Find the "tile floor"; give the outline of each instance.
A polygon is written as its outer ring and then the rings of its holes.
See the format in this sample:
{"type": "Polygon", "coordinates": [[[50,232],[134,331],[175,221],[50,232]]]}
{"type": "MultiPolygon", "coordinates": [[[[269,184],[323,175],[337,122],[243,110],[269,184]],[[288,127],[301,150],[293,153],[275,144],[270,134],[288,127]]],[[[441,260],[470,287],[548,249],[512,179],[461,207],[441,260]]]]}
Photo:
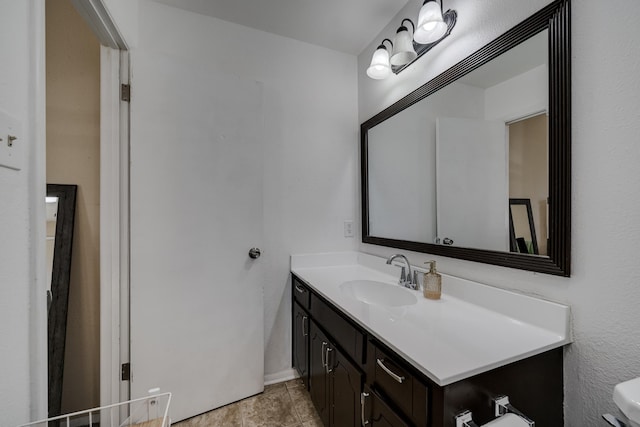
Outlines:
{"type": "Polygon", "coordinates": [[[309,394],[305,389],[301,380],[298,379],[266,386],[263,393],[192,418],[173,425],[179,427],[313,427],[323,427],[312,402],[309,394]]]}

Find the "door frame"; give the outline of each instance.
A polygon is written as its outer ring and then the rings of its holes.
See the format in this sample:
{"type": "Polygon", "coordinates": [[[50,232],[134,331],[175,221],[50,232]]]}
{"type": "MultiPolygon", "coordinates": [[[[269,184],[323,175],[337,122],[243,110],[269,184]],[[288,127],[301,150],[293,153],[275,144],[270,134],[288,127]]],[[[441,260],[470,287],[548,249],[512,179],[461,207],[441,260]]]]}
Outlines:
{"type": "Polygon", "coordinates": [[[46,279],[46,207],[43,201],[46,196],[46,52],[45,0],[32,0],[29,5],[29,27],[31,36],[28,43],[30,48],[29,61],[29,81],[34,84],[28,100],[27,120],[24,126],[33,142],[33,155],[29,162],[28,168],[33,168],[33,179],[29,185],[31,197],[29,208],[33,210],[30,216],[32,255],[31,267],[35,274],[31,275],[30,301],[29,318],[33,325],[29,330],[29,340],[32,346],[31,351],[33,355],[30,359],[29,368],[31,378],[29,414],[32,420],[45,418],[48,413],[48,315],[46,291],[47,287],[46,279]]]}
{"type": "Polygon", "coordinates": [[[75,7],[101,43],[100,62],[100,272],[100,406],[108,405],[129,399],[129,381],[121,381],[121,365],[129,361],[129,128],[129,102],[121,100],[121,84],[130,84],[129,48],[106,6],[103,0],[72,0],[75,7]]]}
{"type": "Polygon", "coordinates": [[[100,406],[121,402],[129,398],[129,381],[121,381],[121,365],[129,362],[129,228],[129,110],[128,103],[120,100],[120,84],[128,84],[128,52],[102,45],[101,50],[101,75],[100,202],[100,406]]]}

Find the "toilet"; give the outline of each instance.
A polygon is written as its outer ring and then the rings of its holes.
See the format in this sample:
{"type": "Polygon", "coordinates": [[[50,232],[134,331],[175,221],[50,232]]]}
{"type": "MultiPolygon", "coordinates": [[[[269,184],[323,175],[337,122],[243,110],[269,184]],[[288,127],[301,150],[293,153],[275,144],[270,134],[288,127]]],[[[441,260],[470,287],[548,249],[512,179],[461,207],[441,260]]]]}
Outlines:
{"type": "Polygon", "coordinates": [[[615,386],[613,394],[613,399],[615,403],[622,412],[628,419],[631,426],[640,427],[640,378],[637,378],[621,383],[615,386]]]}
{"type": "Polygon", "coordinates": [[[510,413],[498,417],[494,420],[493,420],[488,423],[483,425],[483,427],[529,427],[529,423],[527,423],[524,419],[517,415],[510,413]]]}

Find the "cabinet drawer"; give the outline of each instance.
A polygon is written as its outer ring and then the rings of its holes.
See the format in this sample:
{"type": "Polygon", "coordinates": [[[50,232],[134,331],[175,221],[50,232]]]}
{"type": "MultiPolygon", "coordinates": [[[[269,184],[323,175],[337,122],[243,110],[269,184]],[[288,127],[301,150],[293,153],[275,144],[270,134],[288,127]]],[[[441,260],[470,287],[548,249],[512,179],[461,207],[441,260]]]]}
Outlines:
{"type": "MultiPolygon", "coordinates": [[[[365,387],[365,390],[361,398],[361,405],[363,421],[362,425],[368,425],[372,427],[409,427],[409,424],[391,408],[390,408],[380,396],[368,387],[365,387]]],[[[421,424],[420,426],[422,426],[427,424],[421,424]]]]}
{"type": "Polygon", "coordinates": [[[402,359],[395,354],[382,349],[374,344],[370,343],[370,357],[368,363],[368,371],[372,378],[368,381],[374,384],[376,389],[380,391],[382,395],[417,425],[426,425],[428,389],[419,379],[415,377],[402,359]]]}
{"type": "Polygon", "coordinates": [[[294,300],[298,302],[304,309],[309,310],[310,306],[310,295],[311,293],[308,287],[301,282],[295,275],[292,275],[292,291],[294,300]]]}
{"type": "Polygon", "coordinates": [[[364,355],[365,335],[354,326],[318,297],[314,294],[311,294],[311,314],[315,321],[323,327],[333,341],[341,347],[347,355],[351,357],[356,363],[360,364],[364,363],[364,355]]]}

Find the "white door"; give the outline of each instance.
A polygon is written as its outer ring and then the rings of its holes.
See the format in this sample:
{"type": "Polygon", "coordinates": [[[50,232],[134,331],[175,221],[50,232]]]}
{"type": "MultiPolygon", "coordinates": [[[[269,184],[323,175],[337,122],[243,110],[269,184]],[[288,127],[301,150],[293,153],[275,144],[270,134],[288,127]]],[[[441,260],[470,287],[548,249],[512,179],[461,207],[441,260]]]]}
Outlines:
{"type": "Polygon", "coordinates": [[[172,394],[171,417],[178,421],[261,392],[264,384],[262,259],[250,259],[248,251],[262,243],[262,153],[260,136],[263,124],[261,84],[231,76],[217,74],[183,59],[156,53],[132,52],[131,228],[131,398],[146,396],[149,389],[157,387],[172,394]]]}
{"type": "Polygon", "coordinates": [[[440,243],[450,244],[460,247],[487,249],[501,251],[509,251],[508,218],[508,159],[506,133],[504,122],[473,119],[449,118],[438,118],[436,125],[436,143],[437,227],[440,243]]]}

